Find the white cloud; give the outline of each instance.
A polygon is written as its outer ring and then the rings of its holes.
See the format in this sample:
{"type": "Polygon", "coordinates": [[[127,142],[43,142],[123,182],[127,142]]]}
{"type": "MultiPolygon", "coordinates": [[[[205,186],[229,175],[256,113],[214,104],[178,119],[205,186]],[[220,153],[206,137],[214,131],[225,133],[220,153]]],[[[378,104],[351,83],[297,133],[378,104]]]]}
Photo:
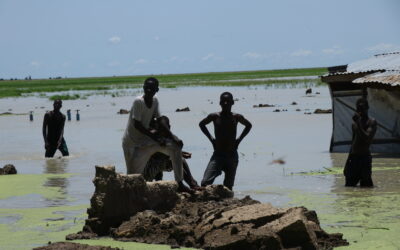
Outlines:
{"type": "Polygon", "coordinates": [[[377,52],[396,52],[400,51],[400,45],[396,45],[387,43],[382,43],[366,48],[367,50],[377,52]]]}
{"type": "Polygon", "coordinates": [[[209,54],[201,58],[201,60],[205,61],[214,60],[223,60],[223,57],[219,57],[212,53],[209,53],[209,54]]]}
{"type": "Polygon", "coordinates": [[[120,62],[116,61],[112,61],[107,64],[109,67],[115,67],[120,65],[120,62]]]}
{"type": "Polygon", "coordinates": [[[118,36],[114,36],[110,38],[109,37],[109,42],[114,43],[112,44],[117,44],[121,42],[121,38],[118,36]]]}
{"type": "Polygon", "coordinates": [[[178,60],[180,58],[177,56],[174,56],[170,57],[170,58],[165,61],[167,62],[174,62],[178,60]]]}
{"type": "Polygon", "coordinates": [[[154,40],[159,41],[160,39],[160,37],[159,36],[156,36],[155,35],[154,40]]]}
{"type": "Polygon", "coordinates": [[[301,49],[296,51],[292,53],[291,52],[291,56],[297,56],[295,57],[300,56],[307,56],[313,53],[311,52],[313,51],[301,49]]]}
{"type": "Polygon", "coordinates": [[[322,50],[323,53],[326,54],[335,55],[342,54],[343,52],[343,50],[338,46],[334,46],[331,48],[327,48],[322,50]]]}
{"type": "Polygon", "coordinates": [[[39,67],[40,65],[41,64],[37,61],[34,61],[30,62],[30,65],[34,67],[39,67]]]}
{"type": "Polygon", "coordinates": [[[136,59],[135,64],[144,64],[148,62],[149,61],[142,58],[137,60],[136,59]]]}
{"type": "Polygon", "coordinates": [[[243,53],[243,57],[253,59],[258,59],[262,57],[262,55],[255,52],[248,52],[244,54],[243,53]]]}

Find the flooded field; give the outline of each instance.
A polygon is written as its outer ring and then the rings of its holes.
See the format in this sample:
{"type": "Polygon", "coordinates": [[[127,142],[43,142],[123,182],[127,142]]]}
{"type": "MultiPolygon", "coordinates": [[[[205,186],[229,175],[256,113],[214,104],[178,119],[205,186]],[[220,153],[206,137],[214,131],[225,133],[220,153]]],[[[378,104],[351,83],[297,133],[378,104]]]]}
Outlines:
{"type": "MultiPolygon", "coordinates": [[[[244,115],[253,125],[253,129],[239,147],[239,164],[234,190],[237,197],[249,195],[255,199],[278,206],[304,206],[317,211],[323,228],[330,232],[342,232],[351,245],[347,249],[398,249],[400,229],[400,158],[377,157],[373,159],[373,178],[376,185],[375,189],[345,188],[341,173],[347,154],[332,154],[328,152],[332,129],[332,118],[330,114],[312,114],[316,108],[327,109],[331,108],[329,89],[323,86],[313,88],[314,94],[305,96],[305,85],[282,85],[262,85],[243,87],[185,87],[161,89],[158,95],[161,105],[161,112],[170,118],[173,132],[184,141],[184,150],[193,153],[189,164],[195,178],[200,181],[204,170],[212,153],[211,145],[198,126],[199,121],[211,112],[219,111],[218,99],[222,92],[229,91],[237,98],[232,110],[244,115]],[[253,108],[259,104],[272,104],[276,107],[262,108],[253,108]],[[178,108],[190,107],[190,112],[174,112],[178,108]],[[274,160],[282,160],[286,164],[276,164],[274,160]]],[[[0,167],[11,162],[18,168],[18,176],[0,176],[0,249],[26,249],[52,242],[63,240],[66,234],[80,230],[86,217],[85,212],[94,189],[92,182],[95,165],[115,165],[117,171],[124,173],[125,169],[121,140],[129,116],[117,114],[120,109],[130,109],[134,97],[142,92],[138,89],[130,89],[121,97],[93,95],[84,100],[69,100],[63,102],[62,113],[69,109],[73,111],[72,121],[66,122],[65,137],[71,156],[63,158],[45,159],[43,138],[41,130],[43,116],[46,110],[52,110],[52,102],[46,98],[34,97],[0,99],[0,113],[9,112],[27,114],[0,116],[0,167]],[[76,122],[74,110],[80,110],[81,120],[76,122]],[[34,111],[34,122],[29,122],[28,111],[34,111]]],[[[129,249],[144,249],[143,245],[129,243],[115,243],[107,240],[99,242],[90,240],[90,244],[116,245],[129,249]]],[[[145,246],[151,249],[169,249],[169,246],[145,246]]],[[[164,174],[164,179],[173,179],[173,174],[164,174]]],[[[222,175],[215,183],[222,183],[222,175]]]]}

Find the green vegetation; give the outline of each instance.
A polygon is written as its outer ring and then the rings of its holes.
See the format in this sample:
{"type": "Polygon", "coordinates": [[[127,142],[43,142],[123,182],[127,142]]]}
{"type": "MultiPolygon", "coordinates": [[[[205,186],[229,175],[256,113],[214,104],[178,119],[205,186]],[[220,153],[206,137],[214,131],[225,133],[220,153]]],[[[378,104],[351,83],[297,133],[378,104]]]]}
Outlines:
{"type": "Polygon", "coordinates": [[[58,100],[56,99],[65,100],[74,100],[82,98],[86,98],[78,94],[75,94],[71,95],[67,94],[65,95],[54,95],[49,97],[49,100],[58,100]]]}
{"type": "MultiPolygon", "coordinates": [[[[311,82],[320,83],[319,79],[304,80],[286,79],[274,79],[272,78],[284,77],[317,76],[327,73],[327,68],[305,68],[303,69],[293,69],[271,70],[253,71],[231,72],[200,73],[188,74],[155,75],[160,81],[161,87],[172,88],[179,86],[196,86],[200,85],[213,86],[240,86],[262,84],[300,83],[311,82]]],[[[130,88],[140,87],[147,76],[122,76],[118,77],[102,77],[80,78],[47,79],[25,80],[10,80],[0,81],[0,98],[25,96],[33,93],[56,92],[75,90],[104,90],[130,88]]],[[[81,96],[77,97],[74,95],[67,95],[68,100],[82,98],[81,96]]],[[[43,94],[38,95],[43,97],[43,94]]]]}

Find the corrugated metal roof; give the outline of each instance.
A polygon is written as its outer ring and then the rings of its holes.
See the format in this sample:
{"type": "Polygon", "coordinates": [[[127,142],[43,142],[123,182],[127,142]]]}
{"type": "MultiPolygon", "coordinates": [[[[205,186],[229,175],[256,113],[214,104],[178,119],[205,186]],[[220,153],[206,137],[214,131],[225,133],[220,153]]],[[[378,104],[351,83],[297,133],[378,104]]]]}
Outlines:
{"type": "Polygon", "coordinates": [[[393,70],[395,70],[400,71],[400,52],[395,52],[393,53],[389,53],[376,55],[370,58],[352,63],[347,66],[347,70],[346,73],[371,72],[370,71],[393,70]]]}
{"type": "Polygon", "coordinates": [[[371,83],[389,85],[393,87],[396,86],[400,86],[400,71],[387,71],[385,72],[380,72],[372,74],[367,75],[363,77],[353,80],[353,83],[363,84],[367,84],[371,83]]]}

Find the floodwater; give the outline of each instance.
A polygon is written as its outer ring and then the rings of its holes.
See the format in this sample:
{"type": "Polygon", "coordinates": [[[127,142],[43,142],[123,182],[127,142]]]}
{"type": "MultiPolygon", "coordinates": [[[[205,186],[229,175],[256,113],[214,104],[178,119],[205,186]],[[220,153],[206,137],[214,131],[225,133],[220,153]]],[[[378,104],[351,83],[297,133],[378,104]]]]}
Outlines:
{"type": "MultiPolygon", "coordinates": [[[[193,176],[200,182],[203,172],[212,153],[211,145],[198,126],[199,121],[209,113],[221,110],[218,104],[219,95],[225,91],[230,91],[236,100],[233,111],[244,115],[253,125],[252,130],[239,147],[239,163],[234,190],[237,197],[249,195],[255,199],[278,206],[305,206],[318,212],[323,228],[330,232],[342,232],[351,244],[348,248],[359,249],[382,247],[395,250],[400,241],[396,235],[400,234],[400,213],[397,207],[400,203],[400,159],[395,156],[387,157],[374,157],[373,162],[373,178],[376,185],[375,189],[345,188],[341,173],[347,154],[329,154],[329,146],[332,130],[332,118],[330,114],[306,114],[318,108],[331,109],[329,90],[326,86],[314,87],[312,91],[321,93],[305,96],[305,85],[258,85],[246,87],[181,87],[173,89],[161,89],[158,95],[162,113],[170,118],[172,131],[184,141],[184,150],[192,153],[192,159],[188,160],[193,176]],[[269,108],[254,108],[253,105],[266,104],[277,105],[269,108]],[[178,108],[190,107],[190,112],[174,112],[178,108]],[[274,163],[274,160],[283,160],[284,164],[274,163]],[[272,112],[278,108],[282,112],[272,112]]],[[[22,243],[8,244],[6,249],[26,249],[52,241],[61,240],[66,233],[77,231],[82,227],[85,217],[85,209],[94,190],[92,182],[96,165],[115,165],[117,172],[125,173],[125,168],[121,140],[129,116],[117,114],[120,108],[130,109],[134,96],[140,95],[140,89],[127,90],[127,95],[120,97],[93,95],[84,100],[74,100],[64,101],[62,111],[65,115],[67,109],[72,109],[72,120],[65,123],[65,137],[71,156],[62,158],[59,151],[54,159],[44,159],[44,145],[41,130],[43,116],[46,110],[52,110],[52,102],[45,98],[33,97],[0,99],[0,112],[27,113],[34,110],[34,121],[30,123],[28,115],[0,116],[0,166],[10,163],[17,167],[19,176],[0,176],[0,235],[1,243],[12,237],[26,237],[31,231],[40,230],[42,234],[35,233],[39,239],[26,240],[22,243]],[[24,232],[26,224],[22,223],[24,215],[39,226],[24,232]],[[76,121],[75,112],[80,109],[81,121],[76,121]],[[50,234],[49,222],[59,234],[50,234]],[[38,212],[29,213],[36,210],[49,211],[42,214],[38,212]]],[[[166,173],[164,179],[173,179],[173,174],[166,173]]],[[[223,182],[222,176],[216,180],[216,185],[223,182]]],[[[238,135],[243,128],[239,125],[238,135]]]]}

